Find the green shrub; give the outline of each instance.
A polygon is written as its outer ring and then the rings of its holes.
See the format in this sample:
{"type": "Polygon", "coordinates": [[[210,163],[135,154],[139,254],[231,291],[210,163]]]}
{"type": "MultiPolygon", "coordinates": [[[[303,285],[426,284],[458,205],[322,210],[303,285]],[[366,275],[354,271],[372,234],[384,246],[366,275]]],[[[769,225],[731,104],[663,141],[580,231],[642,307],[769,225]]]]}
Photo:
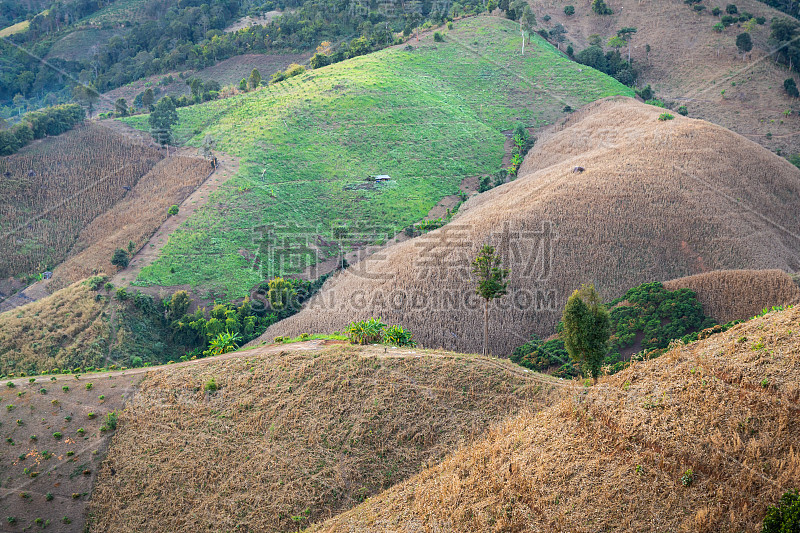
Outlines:
{"type": "Polygon", "coordinates": [[[118,421],[118,415],[116,411],[112,411],[107,414],[105,419],[105,423],[100,428],[101,432],[112,431],[116,429],[118,421]]]}
{"type": "Polygon", "coordinates": [[[417,343],[413,340],[413,336],[411,332],[398,325],[392,325],[384,330],[382,336],[382,343],[397,346],[404,346],[415,347],[417,343]]]}
{"type": "Polygon", "coordinates": [[[62,433],[60,432],[57,432],[53,433],[53,438],[57,440],[60,440],[62,437],[62,433]]]}
{"type": "Polygon", "coordinates": [[[15,388],[15,384],[11,381],[10,381],[8,382],[7,383],[7,387],[10,388],[15,388]]]}
{"type": "Polygon", "coordinates": [[[62,386],[62,391],[66,393],[69,392],[70,389],[69,386],[62,386]]]}
{"type": "Polygon", "coordinates": [[[86,383],[85,387],[87,391],[92,389],[93,388],[93,384],[91,383],[86,383]]]}
{"type": "Polygon", "coordinates": [[[444,42],[444,38],[442,34],[439,32],[435,32],[434,35],[434,41],[437,42],[444,42]]]}
{"type": "Polygon", "coordinates": [[[357,344],[362,345],[380,343],[383,336],[383,331],[387,326],[378,318],[373,317],[365,321],[356,321],[349,324],[345,331],[345,335],[352,344],[357,344]]]}
{"type": "Polygon", "coordinates": [[[215,392],[220,388],[213,377],[212,377],[204,383],[204,391],[209,392],[215,392]]]}
{"type": "Polygon", "coordinates": [[[800,495],[796,489],[792,489],[784,493],[777,506],[769,506],[763,522],[762,533],[795,533],[800,531],[800,495]]]}
{"type": "Polygon", "coordinates": [[[566,5],[568,6],[565,6],[564,11],[565,15],[570,16],[574,15],[575,11],[575,10],[574,6],[570,5],[566,5]]]}
{"type": "Polygon", "coordinates": [[[664,121],[673,120],[674,118],[673,114],[667,113],[661,113],[658,118],[659,121],[664,121]]]}
{"type": "Polygon", "coordinates": [[[126,268],[129,263],[129,257],[128,252],[121,248],[117,248],[113,253],[111,259],[111,264],[120,268],[126,268]]]}
{"type": "Polygon", "coordinates": [[[179,209],[178,205],[174,205],[174,203],[168,210],[168,216],[174,216],[178,214],[179,213],[179,209]]]}
{"type": "Polygon", "coordinates": [[[311,337],[312,336],[308,333],[303,333],[299,335],[299,340],[302,341],[306,341],[310,339],[311,337]]]}
{"type": "Polygon", "coordinates": [[[683,106],[679,106],[677,110],[678,113],[683,116],[687,116],[688,114],[688,110],[686,106],[682,105],[683,106]]]}
{"type": "Polygon", "coordinates": [[[593,0],[591,6],[593,12],[598,15],[610,15],[614,13],[606,4],[604,0],[593,0]]]}
{"type": "Polygon", "coordinates": [[[681,477],[681,482],[684,487],[690,487],[695,479],[695,475],[692,469],[689,467],[681,477]]]}

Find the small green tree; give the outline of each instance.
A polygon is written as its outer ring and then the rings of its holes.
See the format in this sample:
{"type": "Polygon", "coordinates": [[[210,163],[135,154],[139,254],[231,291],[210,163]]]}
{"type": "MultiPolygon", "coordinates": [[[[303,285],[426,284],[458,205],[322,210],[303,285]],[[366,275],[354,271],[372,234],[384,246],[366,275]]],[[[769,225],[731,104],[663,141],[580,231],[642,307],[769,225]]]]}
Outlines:
{"type": "Polygon", "coordinates": [[[726,13],[730,15],[738,14],[738,9],[736,5],[734,4],[728,4],[725,9],[726,13]]]}
{"type": "Polygon", "coordinates": [[[142,94],[142,106],[148,110],[148,111],[152,111],[152,108],[155,101],[155,95],[152,88],[147,88],[142,94]]]}
{"type": "Polygon", "coordinates": [[[296,294],[294,287],[289,281],[281,277],[276,277],[268,282],[268,286],[267,297],[272,309],[279,311],[284,309],[291,304],[296,294]]]}
{"type": "Polygon", "coordinates": [[[124,117],[128,115],[128,107],[127,102],[125,98],[118,98],[115,102],[115,116],[124,117]]]}
{"type": "Polygon", "coordinates": [[[174,293],[171,298],[168,307],[168,312],[170,320],[179,320],[185,315],[189,308],[191,303],[188,293],[184,290],[181,290],[174,293]]]}
{"type": "Polygon", "coordinates": [[[738,35],[736,39],[736,45],[739,51],[739,52],[743,54],[743,61],[745,58],[746,54],[752,50],[753,46],[752,38],[749,33],[743,32],[738,35]]]}
{"type": "Polygon", "coordinates": [[[255,89],[259,87],[261,83],[262,79],[261,75],[258,69],[254,68],[251,73],[248,79],[248,85],[251,89],[255,89]]]}
{"type": "Polygon", "coordinates": [[[178,122],[178,115],[172,98],[168,96],[164,96],[157,103],[150,114],[149,119],[149,123],[153,139],[164,147],[170,144],[172,140],[172,126],[178,122]]]}
{"type": "Polygon", "coordinates": [[[472,272],[477,279],[476,293],[485,300],[484,315],[483,356],[488,355],[488,334],[489,304],[491,300],[500,298],[507,293],[507,278],[509,274],[509,269],[504,269],[500,258],[495,252],[495,247],[485,244],[472,262],[472,272]]]}
{"type": "Polygon", "coordinates": [[[579,365],[585,375],[590,375],[596,383],[604,357],[608,350],[608,342],[610,335],[610,323],[609,314],[601,303],[598,295],[593,285],[582,285],[580,289],[574,291],[568,300],[563,313],[563,330],[561,334],[566,349],[575,363],[579,365]]]}
{"type": "Polygon", "coordinates": [[[129,257],[128,252],[121,248],[118,248],[113,252],[111,260],[111,264],[120,268],[123,269],[127,267],[129,263],[129,257]]]}
{"type": "Polygon", "coordinates": [[[795,81],[793,78],[789,78],[784,81],[784,88],[786,93],[791,97],[795,98],[800,97],[800,91],[799,91],[795,81]]]}
{"type": "Polygon", "coordinates": [[[564,12],[566,16],[570,16],[574,15],[575,11],[575,10],[574,6],[570,5],[566,5],[564,9],[564,12]]]}
{"type": "Polygon", "coordinates": [[[593,0],[591,7],[593,12],[598,15],[610,15],[614,13],[606,4],[604,0],[593,0]]]}

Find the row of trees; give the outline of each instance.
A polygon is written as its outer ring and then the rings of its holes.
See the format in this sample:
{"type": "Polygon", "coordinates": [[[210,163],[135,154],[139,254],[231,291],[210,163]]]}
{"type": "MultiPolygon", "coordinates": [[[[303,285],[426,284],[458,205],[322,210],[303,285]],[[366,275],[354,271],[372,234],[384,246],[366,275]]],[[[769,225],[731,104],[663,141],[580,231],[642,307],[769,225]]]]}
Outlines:
{"type": "MultiPolygon", "coordinates": [[[[576,61],[612,76],[622,83],[630,86],[634,85],[639,74],[637,69],[633,65],[631,57],[631,40],[637,32],[637,27],[624,27],[608,40],[607,45],[611,50],[607,52],[603,50],[602,39],[599,35],[592,35],[589,40],[590,46],[574,55],[576,61]],[[627,47],[627,61],[622,55],[620,50],[627,47]]],[[[646,46],[649,52],[649,45],[646,46]]]]}
{"type": "Polygon", "coordinates": [[[18,124],[7,130],[0,130],[0,156],[10,155],[16,152],[34,139],[38,139],[48,136],[58,135],[71,129],[85,119],[85,113],[79,105],[73,104],[65,104],[26,113],[18,124]]]}

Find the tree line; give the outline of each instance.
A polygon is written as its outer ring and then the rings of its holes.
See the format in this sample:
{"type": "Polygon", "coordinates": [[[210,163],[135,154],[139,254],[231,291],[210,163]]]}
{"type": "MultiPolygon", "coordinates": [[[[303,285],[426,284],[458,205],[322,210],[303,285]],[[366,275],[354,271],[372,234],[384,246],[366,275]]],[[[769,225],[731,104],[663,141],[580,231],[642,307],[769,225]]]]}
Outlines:
{"type": "Polygon", "coordinates": [[[40,139],[46,136],[58,135],[71,129],[76,125],[84,121],[85,115],[83,108],[77,104],[63,104],[27,113],[22,118],[21,122],[6,130],[0,130],[0,156],[11,155],[35,139],[40,139]]]}

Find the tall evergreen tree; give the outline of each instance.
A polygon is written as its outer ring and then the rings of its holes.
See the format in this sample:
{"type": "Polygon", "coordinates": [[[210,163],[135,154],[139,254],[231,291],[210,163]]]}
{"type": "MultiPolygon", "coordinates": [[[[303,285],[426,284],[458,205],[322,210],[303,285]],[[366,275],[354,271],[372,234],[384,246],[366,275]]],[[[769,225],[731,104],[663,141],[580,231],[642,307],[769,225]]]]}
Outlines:
{"type": "Polygon", "coordinates": [[[573,292],[566,304],[562,319],[564,327],[561,334],[566,349],[573,361],[579,365],[585,375],[590,375],[596,383],[605,356],[608,351],[608,343],[610,335],[610,320],[608,312],[601,303],[600,298],[593,285],[582,285],[580,289],[573,292]]]}

